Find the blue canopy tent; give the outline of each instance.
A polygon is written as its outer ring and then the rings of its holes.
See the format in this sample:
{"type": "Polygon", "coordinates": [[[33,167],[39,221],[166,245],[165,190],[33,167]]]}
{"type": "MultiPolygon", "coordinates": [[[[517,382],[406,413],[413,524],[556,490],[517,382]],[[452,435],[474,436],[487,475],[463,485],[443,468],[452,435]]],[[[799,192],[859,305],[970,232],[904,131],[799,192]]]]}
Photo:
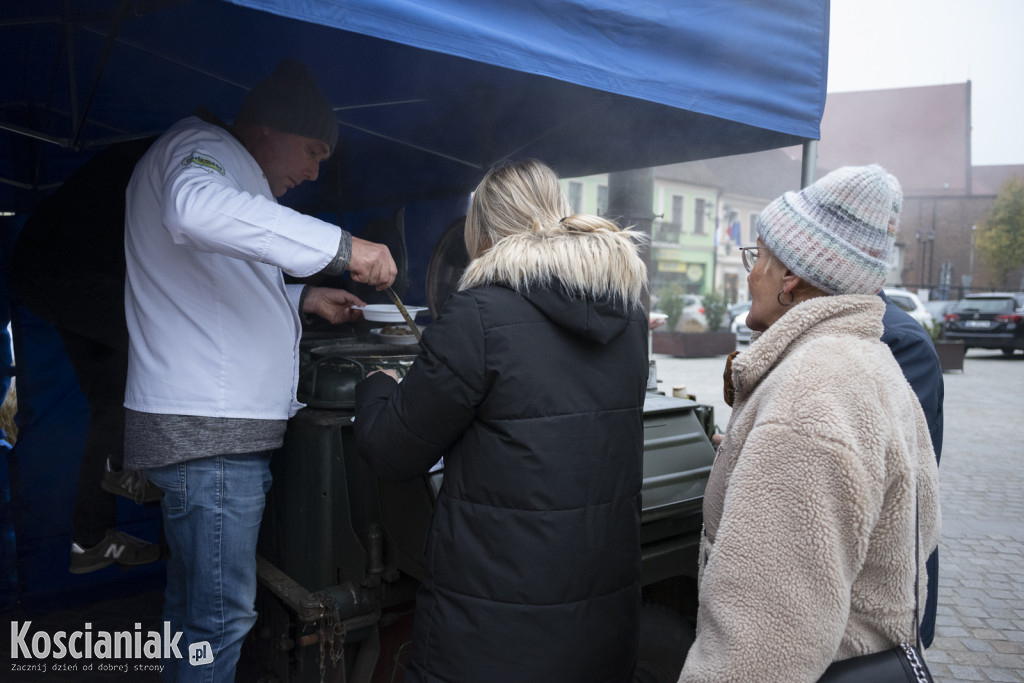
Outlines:
{"type": "MultiPolygon", "coordinates": [[[[30,208],[95,152],[113,142],[151,136],[200,106],[229,121],[249,88],[268,75],[279,60],[289,56],[309,64],[336,110],[340,134],[338,150],[317,181],[285,198],[299,210],[328,214],[348,228],[404,205],[409,254],[426,255],[445,227],[464,212],[465,198],[489,166],[506,157],[538,156],[564,176],[616,171],[787,146],[817,139],[825,100],[829,7],[819,0],[681,0],[677,2],[638,2],[631,0],[131,0],[31,0],[0,5],[0,239],[1,254],[7,255],[30,208]]],[[[14,304],[21,437],[11,456],[11,511],[0,510],[0,522],[12,516],[16,533],[19,585],[0,585],[0,603],[115,581],[107,572],[75,577],[66,573],[71,504],[85,424],[85,406],[54,332],[14,304]]],[[[152,526],[154,511],[127,506],[126,518],[152,526]]],[[[421,292],[414,289],[410,301],[423,304],[421,292]]],[[[410,274],[422,266],[410,255],[410,274]]],[[[5,555],[5,576],[15,567],[5,555]]]]}
{"type": "Polygon", "coordinates": [[[536,155],[556,165],[563,176],[625,169],[774,148],[816,138],[825,98],[828,6],[815,0],[745,1],[697,0],[669,3],[638,3],[615,0],[552,2],[548,0],[431,0],[414,3],[391,0],[327,1],[277,0],[195,1],[33,0],[0,8],[0,59],[3,63],[0,128],[4,131],[0,207],[11,206],[12,187],[29,192],[58,184],[87,152],[115,140],[157,133],[201,104],[229,120],[248,88],[266,76],[283,56],[293,56],[311,65],[337,110],[342,142],[327,194],[350,206],[371,206],[466,193],[493,162],[509,156],[536,155]]]}

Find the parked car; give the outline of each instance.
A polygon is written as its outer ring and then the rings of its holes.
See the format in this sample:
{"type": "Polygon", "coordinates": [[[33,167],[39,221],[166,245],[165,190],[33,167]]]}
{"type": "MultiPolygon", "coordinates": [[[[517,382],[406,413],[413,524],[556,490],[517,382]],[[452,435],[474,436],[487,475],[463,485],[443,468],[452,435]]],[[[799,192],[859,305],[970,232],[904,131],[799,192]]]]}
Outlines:
{"type": "Polygon", "coordinates": [[[751,301],[743,301],[732,304],[728,308],[730,326],[741,314],[745,314],[750,309],[751,301]]]}
{"type": "Polygon", "coordinates": [[[738,301],[730,306],[729,307],[729,321],[730,323],[741,313],[751,310],[751,301],[738,301]]]}
{"type": "Polygon", "coordinates": [[[681,323],[681,330],[687,332],[691,331],[700,332],[707,330],[707,323],[702,298],[700,295],[683,295],[684,305],[681,323]]]}
{"type": "Polygon", "coordinates": [[[1004,355],[1010,356],[1018,349],[1024,350],[1024,294],[994,292],[982,294],[971,294],[960,300],[946,312],[944,322],[944,335],[947,340],[962,340],[966,348],[1001,349],[1004,355]]]}
{"type": "Polygon", "coordinates": [[[749,310],[748,306],[748,310],[740,313],[734,318],[729,329],[736,335],[737,342],[742,343],[749,343],[751,340],[751,330],[746,325],[746,320],[749,310]]]}
{"type": "MultiPolygon", "coordinates": [[[[707,323],[704,311],[702,296],[694,294],[682,294],[683,304],[683,310],[675,330],[669,330],[665,327],[661,328],[667,331],[696,332],[707,332],[707,323]]],[[[651,304],[654,311],[665,312],[660,306],[660,298],[656,295],[652,295],[651,304]]]]}
{"type": "Polygon", "coordinates": [[[941,325],[944,320],[945,314],[957,301],[943,300],[930,300],[922,302],[924,306],[929,312],[936,323],[941,325]]]}
{"type": "Polygon", "coordinates": [[[883,290],[886,296],[895,304],[909,314],[923,326],[927,329],[932,326],[935,322],[932,315],[924,305],[916,294],[907,290],[892,288],[884,288],[883,290]]]}

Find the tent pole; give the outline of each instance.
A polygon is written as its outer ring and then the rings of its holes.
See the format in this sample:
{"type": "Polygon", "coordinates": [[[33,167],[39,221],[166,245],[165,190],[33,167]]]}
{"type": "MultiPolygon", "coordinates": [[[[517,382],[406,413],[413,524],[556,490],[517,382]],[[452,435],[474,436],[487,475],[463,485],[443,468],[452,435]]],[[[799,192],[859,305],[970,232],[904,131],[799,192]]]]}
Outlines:
{"type": "Polygon", "coordinates": [[[816,181],[817,153],[818,140],[806,140],[803,144],[802,153],[801,188],[805,187],[816,181]]]}
{"type": "Polygon", "coordinates": [[[96,65],[90,87],[85,104],[77,118],[73,115],[73,149],[80,149],[82,131],[84,127],[96,93],[103,76],[113,47],[115,43],[128,8],[128,0],[123,1],[113,17],[112,27],[108,35],[96,65]]]}
{"type": "Polygon", "coordinates": [[[70,3],[65,3],[62,17],[65,40],[65,45],[67,50],[69,103],[73,128],[72,133],[72,145],[77,136],[77,124],[79,113],[78,106],[75,51],[75,25],[70,15],[70,3]]]}
{"type": "MultiPolygon", "coordinates": [[[[607,217],[613,220],[622,228],[632,226],[638,232],[644,233],[650,238],[652,232],[654,197],[654,170],[651,166],[627,171],[612,172],[608,174],[608,196],[607,217]]],[[[652,273],[651,247],[649,242],[640,249],[640,254],[647,268],[649,281],[652,273]]],[[[645,311],[650,311],[650,289],[645,287],[641,302],[645,311]]]]}

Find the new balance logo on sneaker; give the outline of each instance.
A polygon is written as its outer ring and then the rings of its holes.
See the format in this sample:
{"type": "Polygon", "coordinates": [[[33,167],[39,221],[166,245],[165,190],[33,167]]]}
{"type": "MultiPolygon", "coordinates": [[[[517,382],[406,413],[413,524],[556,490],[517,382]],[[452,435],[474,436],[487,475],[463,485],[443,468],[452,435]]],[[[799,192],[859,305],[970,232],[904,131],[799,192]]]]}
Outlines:
{"type": "Polygon", "coordinates": [[[111,558],[115,560],[119,560],[122,554],[125,550],[127,546],[123,545],[110,544],[107,548],[106,552],[104,553],[104,557],[111,558]]]}
{"type": "Polygon", "coordinates": [[[141,472],[130,470],[113,470],[108,458],[100,484],[101,488],[107,492],[127,498],[138,504],[159,501],[162,496],[162,491],[148,480],[141,472]]]}
{"type": "Polygon", "coordinates": [[[101,542],[90,548],[84,548],[78,543],[72,543],[69,572],[77,574],[86,573],[102,569],[116,562],[120,567],[130,567],[144,565],[160,559],[161,551],[159,546],[142,540],[120,531],[110,530],[101,542]]]}

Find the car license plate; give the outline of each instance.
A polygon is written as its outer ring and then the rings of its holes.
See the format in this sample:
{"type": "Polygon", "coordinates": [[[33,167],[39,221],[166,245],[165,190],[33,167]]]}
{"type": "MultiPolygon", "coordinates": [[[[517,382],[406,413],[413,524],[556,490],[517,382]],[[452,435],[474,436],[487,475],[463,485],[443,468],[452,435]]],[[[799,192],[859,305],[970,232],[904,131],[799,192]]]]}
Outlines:
{"type": "Polygon", "coordinates": [[[968,328],[977,329],[987,329],[990,325],[990,321],[978,320],[970,320],[964,322],[964,326],[968,328]]]}

